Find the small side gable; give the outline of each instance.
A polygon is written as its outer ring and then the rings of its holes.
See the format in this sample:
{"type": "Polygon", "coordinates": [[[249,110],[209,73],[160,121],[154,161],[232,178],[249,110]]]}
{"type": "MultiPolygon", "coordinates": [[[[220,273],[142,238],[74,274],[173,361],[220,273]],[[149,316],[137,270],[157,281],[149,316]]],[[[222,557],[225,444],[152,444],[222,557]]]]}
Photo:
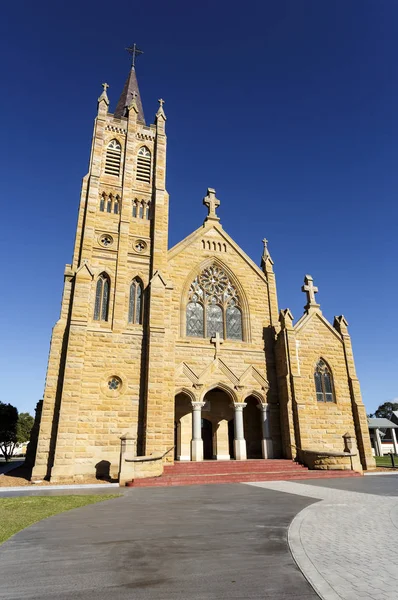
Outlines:
{"type": "Polygon", "coordinates": [[[336,330],[323,315],[320,311],[315,311],[308,314],[304,314],[298,322],[294,325],[294,329],[296,333],[298,339],[300,339],[301,335],[309,329],[317,328],[317,325],[320,324],[324,327],[342,344],[342,338],[336,330]]]}

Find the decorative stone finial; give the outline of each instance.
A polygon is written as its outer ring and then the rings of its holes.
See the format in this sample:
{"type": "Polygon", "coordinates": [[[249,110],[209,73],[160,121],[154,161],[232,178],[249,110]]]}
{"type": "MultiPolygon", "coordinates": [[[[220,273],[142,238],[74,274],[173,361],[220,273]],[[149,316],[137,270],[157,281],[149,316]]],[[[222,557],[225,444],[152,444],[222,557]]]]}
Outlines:
{"type": "Polygon", "coordinates": [[[261,241],[263,241],[263,253],[261,261],[261,265],[266,273],[268,272],[272,272],[272,265],[274,264],[269,252],[267,244],[268,244],[268,240],[265,238],[261,241]]]}
{"type": "Polygon", "coordinates": [[[107,94],[107,90],[109,87],[110,86],[106,83],[102,83],[103,90],[99,98],[98,99],[98,104],[99,104],[103,101],[108,107],[109,105],[109,100],[107,94]]]}
{"type": "Polygon", "coordinates": [[[307,303],[304,309],[314,308],[318,308],[320,305],[316,303],[315,296],[319,289],[313,284],[313,278],[309,275],[305,275],[304,281],[304,285],[302,286],[301,290],[306,293],[307,297],[307,303]]]}
{"type": "Polygon", "coordinates": [[[157,110],[156,116],[157,118],[162,117],[163,117],[164,120],[166,120],[165,111],[164,113],[163,105],[165,102],[161,97],[159,100],[158,98],[159,105],[158,112],[157,110]]]}
{"type": "Polygon", "coordinates": [[[216,213],[216,209],[220,204],[220,200],[216,198],[216,194],[215,189],[211,188],[207,188],[207,196],[203,198],[203,204],[208,207],[208,214],[205,221],[210,220],[219,221],[219,218],[216,213]]]}

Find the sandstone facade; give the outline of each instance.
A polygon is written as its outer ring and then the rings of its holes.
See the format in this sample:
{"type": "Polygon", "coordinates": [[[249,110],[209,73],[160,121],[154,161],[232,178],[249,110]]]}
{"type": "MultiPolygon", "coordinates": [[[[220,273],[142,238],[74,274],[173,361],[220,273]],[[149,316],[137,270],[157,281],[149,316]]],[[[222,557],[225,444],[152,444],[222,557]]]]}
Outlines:
{"type": "Polygon", "coordinates": [[[337,316],[333,325],[324,318],[314,296],[312,278],[306,279],[308,301],[303,317],[294,325],[290,310],[279,312],[275,276],[266,241],[259,268],[225,232],[216,213],[219,202],[211,188],[204,200],[209,212],[202,226],[174,247],[168,250],[168,195],[166,189],[166,118],[161,99],[154,124],[146,126],[134,68],[131,70],[115,114],[110,114],[106,85],[98,101],[98,113],[95,121],[89,171],[83,182],[73,260],[65,269],[61,317],[53,329],[36,460],[32,478],[78,478],[108,470],[116,478],[119,470],[120,437],[128,430],[136,431],[138,455],[163,454],[175,445],[166,460],[182,460],[296,457],[300,450],[341,452],[344,448],[343,435],[348,432],[357,441],[359,467],[372,468],[374,464],[346,320],[337,316]],[[320,360],[327,365],[333,393],[320,398],[315,385],[314,374],[320,360]]]}

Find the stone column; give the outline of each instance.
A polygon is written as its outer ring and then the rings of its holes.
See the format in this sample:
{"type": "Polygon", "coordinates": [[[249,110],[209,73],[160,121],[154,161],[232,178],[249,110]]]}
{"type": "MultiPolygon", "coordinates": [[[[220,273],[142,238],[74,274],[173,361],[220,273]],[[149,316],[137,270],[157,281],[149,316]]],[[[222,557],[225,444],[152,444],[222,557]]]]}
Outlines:
{"type": "Polygon", "coordinates": [[[184,461],[191,461],[190,449],[190,445],[192,428],[192,413],[189,413],[180,418],[180,420],[177,432],[177,460],[184,461]]]}
{"type": "Polygon", "coordinates": [[[379,456],[383,456],[382,445],[380,434],[380,432],[378,428],[377,428],[373,431],[375,431],[376,443],[376,454],[379,456]]]}
{"type": "Polygon", "coordinates": [[[215,438],[215,447],[213,457],[217,460],[230,460],[229,448],[228,431],[228,422],[226,419],[222,419],[219,423],[216,431],[215,438]]]}
{"type": "Polygon", "coordinates": [[[203,441],[201,435],[201,411],[205,404],[205,402],[196,402],[192,401],[193,412],[192,417],[192,429],[191,452],[191,461],[203,461],[203,441]]]}
{"type": "Polygon", "coordinates": [[[238,403],[234,403],[233,406],[235,410],[234,421],[235,436],[234,443],[234,451],[236,460],[247,460],[246,441],[244,435],[243,410],[247,405],[246,403],[240,402],[238,403]]]}
{"type": "Polygon", "coordinates": [[[270,405],[262,403],[256,407],[261,411],[262,433],[262,455],[264,459],[273,458],[273,447],[272,440],[270,436],[270,428],[269,419],[270,405]]]}
{"type": "Polygon", "coordinates": [[[391,432],[392,440],[393,444],[394,454],[398,455],[398,448],[396,436],[395,429],[393,428],[391,428],[391,432]]]}

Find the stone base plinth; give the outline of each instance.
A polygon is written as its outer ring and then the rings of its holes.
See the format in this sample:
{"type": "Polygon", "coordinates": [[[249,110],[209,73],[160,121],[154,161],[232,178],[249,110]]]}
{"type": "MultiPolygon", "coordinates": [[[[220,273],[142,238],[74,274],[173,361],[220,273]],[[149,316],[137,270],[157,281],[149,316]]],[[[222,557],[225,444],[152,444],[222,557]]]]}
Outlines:
{"type": "Polygon", "coordinates": [[[203,461],[203,440],[191,440],[191,460],[196,462],[203,461]]]}
{"type": "Polygon", "coordinates": [[[271,438],[266,438],[268,439],[264,439],[261,441],[262,445],[262,456],[264,459],[268,459],[273,458],[273,444],[271,438]]]}
{"type": "Polygon", "coordinates": [[[243,440],[234,440],[234,445],[235,459],[238,460],[246,460],[247,458],[246,442],[243,438],[243,440]]]}

